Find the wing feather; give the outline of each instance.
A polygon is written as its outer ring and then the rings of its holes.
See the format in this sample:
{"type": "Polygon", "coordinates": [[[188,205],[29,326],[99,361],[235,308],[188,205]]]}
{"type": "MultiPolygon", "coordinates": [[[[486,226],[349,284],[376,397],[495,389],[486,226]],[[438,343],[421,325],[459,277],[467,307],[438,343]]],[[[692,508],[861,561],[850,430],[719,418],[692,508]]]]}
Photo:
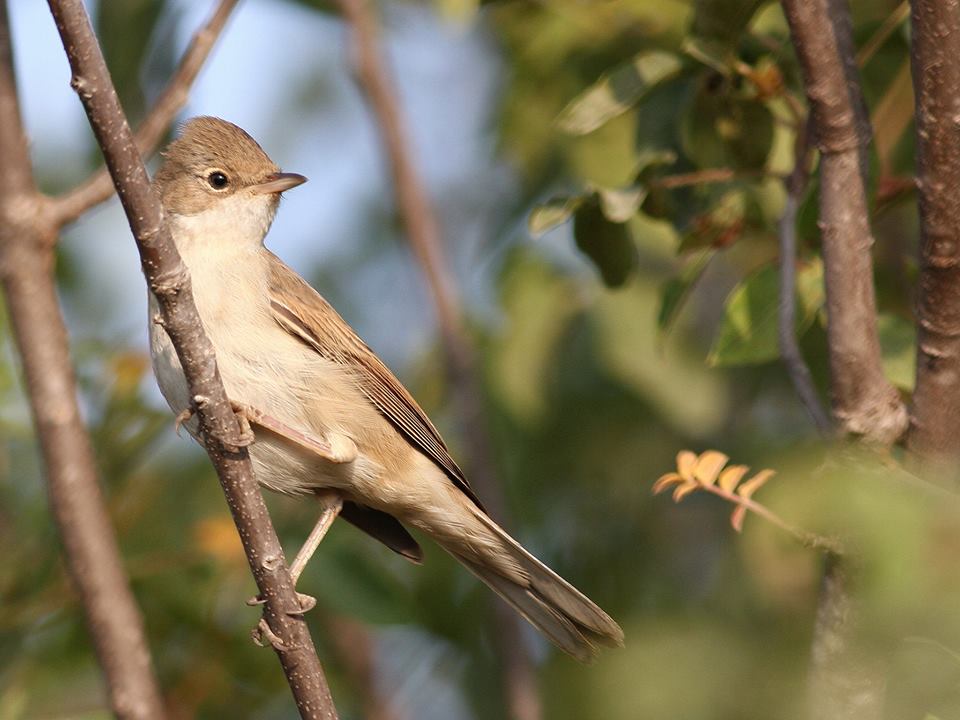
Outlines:
{"type": "Polygon", "coordinates": [[[478,507],[482,506],[434,425],[402,384],[323,297],[274,255],[276,262],[271,265],[270,294],[271,309],[278,324],[327,359],[350,367],[356,372],[362,392],[386,419],[416,448],[432,460],[478,507]]]}

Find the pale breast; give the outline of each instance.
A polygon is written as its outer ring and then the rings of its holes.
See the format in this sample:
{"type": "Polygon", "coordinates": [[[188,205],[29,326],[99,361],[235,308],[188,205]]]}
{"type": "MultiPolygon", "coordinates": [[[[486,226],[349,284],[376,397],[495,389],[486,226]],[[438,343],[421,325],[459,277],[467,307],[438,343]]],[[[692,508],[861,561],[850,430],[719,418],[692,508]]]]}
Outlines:
{"type": "MultiPolygon", "coordinates": [[[[410,452],[406,444],[362,394],[348,367],[329,361],[279,326],[270,312],[263,264],[268,256],[264,253],[244,254],[229,260],[199,256],[204,250],[192,249],[184,258],[190,268],[196,306],[215,351],[224,386],[230,399],[268,414],[284,424],[320,438],[336,432],[351,438],[361,451],[356,462],[342,465],[329,464],[271,434],[257,431],[257,441],[250,449],[258,480],[272,490],[289,493],[308,492],[317,487],[333,486],[352,490],[361,498],[393,467],[382,458],[410,452]]],[[[174,413],[179,413],[191,405],[189,392],[176,354],[166,331],[152,320],[157,314],[156,300],[150,297],[150,336],[154,370],[162,392],[174,413]]],[[[195,419],[185,425],[192,435],[197,431],[195,419]]]]}

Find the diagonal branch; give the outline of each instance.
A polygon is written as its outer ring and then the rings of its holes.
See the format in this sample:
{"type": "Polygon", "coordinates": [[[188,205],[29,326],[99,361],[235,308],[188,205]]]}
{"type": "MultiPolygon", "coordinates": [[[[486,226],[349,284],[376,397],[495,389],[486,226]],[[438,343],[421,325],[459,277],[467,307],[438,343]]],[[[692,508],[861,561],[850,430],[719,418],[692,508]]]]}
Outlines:
{"type": "MultiPolygon", "coordinates": [[[[220,0],[211,17],[193,36],[177,68],[151,110],[138,129],[135,136],[136,145],[142,155],[151,154],[160,143],[176,115],[187,103],[189,90],[205,63],[238,0],[220,0]]],[[[52,200],[52,208],[57,224],[61,226],[73,221],[89,209],[106,200],[113,194],[114,188],[108,169],[103,166],[89,178],[72,190],[52,200]]]]}
{"type": "Polygon", "coordinates": [[[26,381],[26,388],[42,453],[50,504],[63,544],[65,561],[75,586],[104,676],[111,711],[120,718],[142,720],[163,719],[164,712],[141,617],[128,582],[100,486],[90,440],[81,419],[65,324],[59,306],[53,277],[53,249],[59,227],[50,221],[45,200],[35,185],[18,105],[6,2],[0,0],[0,159],[0,278],[26,381]]]}
{"type": "MultiPolygon", "coordinates": [[[[474,484],[495,517],[508,526],[506,504],[489,462],[491,445],[483,418],[472,343],[463,321],[459,300],[454,290],[444,253],[439,223],[425,192],[412,159],[402,118],[379,47],[378,24],[368,0],[337,0],[353,35],[353,56],[359,83],[376,117],[392,175],[398,206],[407,230],[407,238],[425,276],[434,301],[440,330],[469,455],[467,464],[474,484]]],[[[518,720],[537,720],[542,714],[533,666],[520,631],[518,619],[503,602],[495,600],[494,617],[501,662],[502,682],[512,716],[518,720]]]]}
{"type": "Polygon", "coordinates": [[[222,384],[212,346],[204,331],[194,303],[189,275],[177,251],[116,94],[101,51],[81,0],[48,0],[73,72],[71,84],[79,95],[112,176],[138,246],[144,275],[161,308],[159,319],[174,344],[199,415],[201,437],[218,474],[261,596],[265,599],[264,614],[272,640],[300,712],[303,718],[337,718],[326,680],[306,626],[281,547],[255,479],[247,450],[237,446],[240,428],[222,384]]]}
{"type": "Polygon", "coordinates": [[[918,335],[917,379],[913,400],[908,448],[929,459],[948,460],[955,465],[960,457],[960,198],[957,193],[960,182],[960,73],[960,15],[956,3],[931,0],[912,0],[911,66],[916,97],[917,169],[921,239],[917,313],[918,335]]]}
{"type": "Polygon", "coordinates": [[[855,64],[849,16],[841,0],[782,0],[794,45],[802,69],[805,88],[812,115],[813,138],[820,152],[820,215],[825,273],[832,411],[842,430],[884,445],[896,441],[906,428],[907,415],[898,393],[883,374],[878,336],[871,250],[873,244],[865,183],[865,154],[869,139],[869,127],[855,64]]]}

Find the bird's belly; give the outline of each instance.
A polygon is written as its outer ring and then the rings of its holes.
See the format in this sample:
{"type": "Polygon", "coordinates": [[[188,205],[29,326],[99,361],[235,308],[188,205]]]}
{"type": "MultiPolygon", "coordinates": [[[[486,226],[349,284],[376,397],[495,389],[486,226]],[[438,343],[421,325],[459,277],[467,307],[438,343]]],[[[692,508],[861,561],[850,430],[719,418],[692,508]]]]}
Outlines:
{"type": "MultiPolygon", "coordinates": [[[[332,463],[273,433],[254,425],[256,441],[249,449],[257,480],[268,489],[288,494],[310,493],[319,488],[336,488],[361,501],[370,494],[376,494],[384,476],[390,471],[380,460],[387,445],[407,445],[361,394],[345,368],[318,355],[277,326],[275,335],[254,342],[222,323],[206,329],[215,348],[221,377],[230,400],[261,412],[289,428],[326,442],[334,433],[349,437],[358,447],[358,459],[348,463],[332,463]]],[[[168,335],[160,326],[151,323],[151,347],[154,370],[162,393],[173,411],[178,414],[191,406],[189,390],[178,358],[168,335]]],[[[197,419],[192,417],[184,426],[197,439],[197,419]]]]}

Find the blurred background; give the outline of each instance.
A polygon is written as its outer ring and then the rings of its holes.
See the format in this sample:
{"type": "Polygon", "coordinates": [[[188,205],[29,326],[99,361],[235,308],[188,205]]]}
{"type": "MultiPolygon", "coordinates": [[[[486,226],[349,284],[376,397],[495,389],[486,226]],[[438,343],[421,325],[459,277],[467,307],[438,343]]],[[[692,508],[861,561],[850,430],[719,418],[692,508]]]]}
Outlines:
{"type": "MultiPolygon", "coordinates": [[[[752,0],[387,1],[378,4],[383,40],[416,163],[439,216],[455,283],[478,349],[478,371],[491,456],[517,538],[621,621],[628,645],[583,668],[525,629],[547,718],[765,719],[802,717],[822,558],[751,515],[738,536],[722,501],[696,494],[678,505],[649,491],[681,449],[719,448],[737,461],[780,473],[756,498],[808,529],[853,532],[863,557],[868,640],[890,657],[889,718],[960,717],[956,562],[960,539],[951,504],[930,508],[875,459],[823,462],[825,452],[776,355],[776,230],[804,99],[779,4],[752,0]]],[[[200,448],[178,436],[148,368],[145,290],[133,242],[119,204],[111,200],[66,230],[56,266],[87,414],[115,524],[169,705],[177,718],[291,718],[296,713],[274,654],[249,642],[260,612],[243,604],[255,589],[214,474],[200,448]]],[[[191,94],[184,116],[215,114],[246,128],[285,170],[306,174],[311,182],[287,195],[266,244],[320,289],[413,392],[461,457],[465,443],[451,397],[431,299],[404,237],[376,125],[350,70],[346,29],[331,4],[316,1],[248,0],[239,5],[191,94]]],[[[468,720],[506,718],[488,591],[432,545],[418,568],[339,522],[299,582],[320,604],[308,617],[343,718],[367,717],[374,695],[398,718],[468,720]]],[[[82,616],[64,571],[9,335],[0,335],[0,718],[108,718],[82,616]]],[[[912,283],[916,240],[911,89],[903,2],[858,0],[851,7],[874,129],[874,204],[883,355],[891,378],[908,393],[913,381],[912,283]]],[[[71,188],[101,162],[45,3],[10,1],[21,103],[41,187],[52,194],[71,188]]],[[[142,118],[213,2],[124,0],[89,4],[125,107],[132,121],[142,118]]],[[[802,346],[821,390],[827,386],[814,183],[801,210],[798,297],[802,346]]],[[[267,499],[288,554],[301,544],[316,518],[314,504],[270,495],[267,499]]]]}

